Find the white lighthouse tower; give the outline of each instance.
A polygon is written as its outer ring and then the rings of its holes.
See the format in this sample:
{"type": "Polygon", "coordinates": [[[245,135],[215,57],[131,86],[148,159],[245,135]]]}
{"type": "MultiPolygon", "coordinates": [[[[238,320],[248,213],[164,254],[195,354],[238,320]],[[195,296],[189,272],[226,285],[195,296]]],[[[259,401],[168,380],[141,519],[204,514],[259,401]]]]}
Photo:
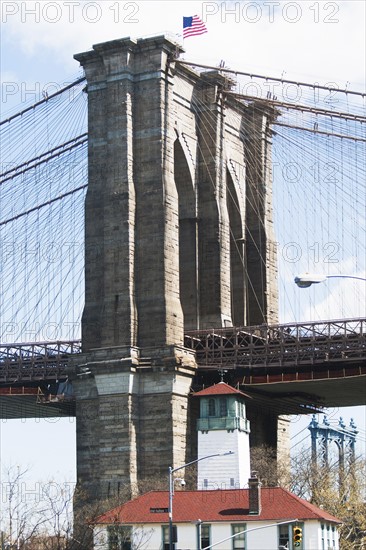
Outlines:
{"type": "Polygon", "coordinates": [[[217,456],[207,459],[198,462],[197,483],[197,489],[227,489],[242,488],[247,486],[250,475],[250,451],[249,442],[250,424],[246,417],[245,401],[249,396],[223,382],[222,382],[198,392],[193,396],[200,399],[200,416],[197,421],[198,443],[198,459],[203,457],[232,451],[233,455],[217,456]]]}

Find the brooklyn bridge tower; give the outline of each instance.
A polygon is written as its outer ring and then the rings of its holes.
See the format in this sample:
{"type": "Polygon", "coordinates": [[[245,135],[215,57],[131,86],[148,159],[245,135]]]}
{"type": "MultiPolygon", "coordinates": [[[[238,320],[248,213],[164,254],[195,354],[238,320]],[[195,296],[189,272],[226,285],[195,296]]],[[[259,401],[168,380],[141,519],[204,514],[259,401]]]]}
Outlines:
{"type": "MultiPolygon", "coordinates": [[[[89,115],[89,181],[86,202],[86,300],[82,326],[83,353],[76,384],[77,402],[77,468],[79,484],[92,495],[106,496],[116,491],[121,484],[134,485],[140,480],[153,476],[166,477],[169,466],[179,466],[195,454],[195,420],[189,395],[197,370],[194,353],[184,347],[184,332],[195,329],[277,322],[276,262],[272,218],[271,191],[271,126],[275,113],[259,101],[245,103],[229,93],[234,83],[218,71],[197,72],[180,60],[181,47],[164,36],[136,40],[123,39],[95,45],[92,50],[75,56],[86,72],[89,115]]],[[[253,444],[277,442],[277,416],[262,411],[261,415],[251,416],[253,444]]]]}

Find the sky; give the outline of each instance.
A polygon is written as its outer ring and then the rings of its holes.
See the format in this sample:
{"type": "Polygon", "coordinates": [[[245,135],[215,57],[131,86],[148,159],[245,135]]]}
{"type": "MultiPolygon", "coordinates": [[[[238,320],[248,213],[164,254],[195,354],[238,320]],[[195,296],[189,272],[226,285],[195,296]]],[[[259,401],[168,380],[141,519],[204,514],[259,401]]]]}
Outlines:
{"type": "MultiPolygon", "coordinates": [[[[184,39],[185,59],[217,67],[222,59],[228,67],[248,72],[325,85],[330,82],[335,83],[341,88],[363,90],[365,82],[365,37],[366,5],[364,0],[275,2],[267,1],[241,2],[141,1],[126,2],[118,1],[11,1],[4,0],[0,3],[1,17],[1,120],[13,109],[21,110],[22,105],[42,98],[42,91],[60,87],[76,78],[82,72],[72,55],[91,49],[93,44],[128,36],[135,38],[166,33],[182,42],[182,17],[198,14],[209,29],[205,35],[184,39]]],[[[2,465],[17,464],[31,469],[33,479],[65,479],[71,482],[75,481],[75,419],[52,419],[37,422],[29,419],[25,421],[0,421],[0,454],[2,465]]],[[[342,415],[347,424],[353,416],[363,435],[362,445],[365,447],[366,414],[364,406],[341,411],[333,410],[328,414],[337,420],[342,415]]],[[[304,436],[310,419],[295,417],[292,423],[293,443],[298,443],[304,436]]],[[[304,319],[310,316],[304,295],[304,319]]],[[[335,310],[331,317],[342,317],[335,310]]]]}

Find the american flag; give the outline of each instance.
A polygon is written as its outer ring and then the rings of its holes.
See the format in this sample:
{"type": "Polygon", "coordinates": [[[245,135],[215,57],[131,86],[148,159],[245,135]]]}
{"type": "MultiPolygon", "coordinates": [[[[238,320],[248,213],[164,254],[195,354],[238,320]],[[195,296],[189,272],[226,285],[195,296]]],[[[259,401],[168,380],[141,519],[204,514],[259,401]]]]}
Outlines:
{"type": "Polygon", "coordinates": [[[202,20],[196,15],[189,17],[183,17],[183,38],[186,38],[192,36],[200,35],[208,32],[206,27],[202,20]]]}

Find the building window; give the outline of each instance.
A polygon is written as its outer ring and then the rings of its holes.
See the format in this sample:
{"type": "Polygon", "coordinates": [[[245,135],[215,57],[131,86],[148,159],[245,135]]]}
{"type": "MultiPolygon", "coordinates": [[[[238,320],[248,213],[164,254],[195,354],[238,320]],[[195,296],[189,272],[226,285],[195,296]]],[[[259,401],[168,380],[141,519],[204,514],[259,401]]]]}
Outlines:
{"type": "Polygon", "coordinates": [[[203,549],[211,544],[211,526],[207,524],[202,524],[201,527],[201,548],[203,549]]]}
{"type": "Polygon", "coordinates": [[[208,402],[208,415],[213,417],[216,416],[216,410],[215,403],[215,399],[211,398],[210,398],[208,402]]]}
{"type": "MultiPolygon", "coordinates": [[[[169,525],[165,526],[162,526],[162,549],[165,550],[170,550],[169,539],[169,525]]],[[[175,537],[177,536],[174,537],[174,533],[176,535],[176,526],[173,526],[173,542],[175,537]]],[[[177,549],[176,548],[176,545],[174,541],[172,545],[173,550],[177,549]]]]}
{"type": "Polygon", "coordinates": [[[337,539],[337,531],[335,527],[328,524],[321,524],[321,538],[322,546],[321,550],[334,550],[338,548],[337,539]]]}
{"type": "Polygon", "coordinates": [[[278,541],[279,549],[282,550],[290,548],[290,530],[289,525],[279,525],[278,528],[278,541]]]}
{"type": "Polygon", "coordinates": [[[132,550],[132,526],[111,526],[107,528],[108,536],[108,550],[132,550]]]}
{"type": "Polygon", "coordinates": [[[246,530],[246,524],[234,524],[236,525],[232,525],[232,535],[237,535],[232,538],[232,549],[235,550],[245,550],[245,533],[242,532],[246,530]],[[242,534],[237,534],[240,533],[242,534]]]}
{"type": "Polygon", "coordinates": [[[327,550],[331,550],[331,541],[330,526],[328,523],[326,527],[327,531],[327,550]]]}

